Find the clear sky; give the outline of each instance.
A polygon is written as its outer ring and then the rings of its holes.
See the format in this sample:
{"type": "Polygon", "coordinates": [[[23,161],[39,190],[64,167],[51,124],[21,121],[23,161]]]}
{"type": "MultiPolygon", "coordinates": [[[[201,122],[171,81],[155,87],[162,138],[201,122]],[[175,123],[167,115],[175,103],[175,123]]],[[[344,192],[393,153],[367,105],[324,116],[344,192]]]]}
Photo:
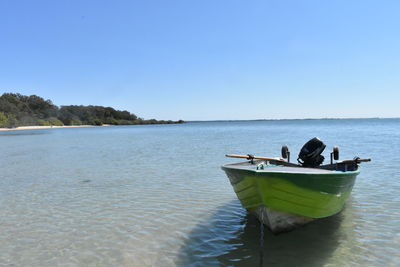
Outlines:
{"type": "Polygon", "coordinates": [[[0,0],[0,92],[17,92],[28,95],[35,94],[51,100],[58,105],[74,104],[111,106],[130,111],[143,118],[197,120],[350,117],[400,117],[400,1],[354,0],[335,1],[279,0],[247,1],[194,0],[122,1],[78,0],[40,1],[0,0]]]}

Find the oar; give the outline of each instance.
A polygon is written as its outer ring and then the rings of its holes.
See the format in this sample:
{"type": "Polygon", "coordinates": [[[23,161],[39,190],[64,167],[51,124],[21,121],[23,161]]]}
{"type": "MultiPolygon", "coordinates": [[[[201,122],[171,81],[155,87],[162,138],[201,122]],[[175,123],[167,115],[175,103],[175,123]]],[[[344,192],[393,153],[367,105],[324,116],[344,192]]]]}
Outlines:
{"type": "MultiPolygon", "coordinates": [[[[273,161],[282,163],[285,165],[295,166],[299,166],[299,165],[287,162],[287,161],[282,160],[274,158],[266,157],[254,156],[250,154],[246,155],[234,154],[227,154],[224,156],[228,157],[239,158],[243,158],[249,160],[255,159],[259,159],[273,161]]],[[[366,159],[356,158],[352,160],[346,160],[338,162],[337,163],[337,164],[356,163],[358,164],[362,162],[368,162],[372,160],[370,158],[366,159]]]]}
{"type": "Polygon", "coordinates": [[[254,156],[250,154],[246,155],[232,154],[227,154],[224,156],[228,157],[239,158],[244,158],[248,160],[258,159],[271,161],[284,166],[299,167],[301,166],[299,165],[282,160],[274,158],[266,157],[254,156]]]}
{"type": "Polygon", "coordinates": [[[346,160],[338,162],[336,163],[340,164],[353,163],[358,163],[356,164],[363,162],[370,162],[371,160],[370,158],[366,159],[364,159],[356,157],[357,158],[355,158],[352,160],[346,160]]]}
{"type": "Polygon", "coordinates": [[[260,159],[274,161],[282,162],[286,163],[288,162],[279,159],[267,157],[254,156],[250,154],[246,155],[234,154],[227,154],[224,156],[228,157],[239,158],[244,158],[249,160],[254,159],[260,159]]]}

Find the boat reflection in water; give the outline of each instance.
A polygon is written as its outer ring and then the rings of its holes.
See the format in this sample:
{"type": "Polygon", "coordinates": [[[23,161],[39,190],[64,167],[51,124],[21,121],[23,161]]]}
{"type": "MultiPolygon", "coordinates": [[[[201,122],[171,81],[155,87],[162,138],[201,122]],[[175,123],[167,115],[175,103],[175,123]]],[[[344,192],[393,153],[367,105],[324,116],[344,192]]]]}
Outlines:
{"type": "Polygon", "coordinates": [[[355,242],[353,216],[354,210],[351,206],[340,213],[330,217],[314,221],[295,231],[276,235],[265,228],[262,247],[260,244],[261,234],[260,223],[254,215],[245,212],[239,201],[235,200],[217,209],[213,216],[204,223],[199,225],[191,232],[181,250],[178,265],[183,266],[258,266],[262,260],[264,266],[322,266],[326,264],[348,264],[343,262],[343,253],[354,253],[350,251],[342,251],[341,247],[359,247],[360,244],[348,244],[355,242]]]}

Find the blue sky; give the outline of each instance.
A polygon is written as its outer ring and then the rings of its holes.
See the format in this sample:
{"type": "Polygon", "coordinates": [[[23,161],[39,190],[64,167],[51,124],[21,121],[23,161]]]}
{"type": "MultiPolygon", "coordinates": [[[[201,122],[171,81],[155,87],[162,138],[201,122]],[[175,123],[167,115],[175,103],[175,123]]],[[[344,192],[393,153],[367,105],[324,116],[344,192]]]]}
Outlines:
{"type": "Polygon", "coordinates": [[[112,106],[119,109],[126,109],[144,118],[198,120],[237,119],[258,119],[348,117],[400,117],[400,1],[320,1],[284,1],[217,1],[196,0],[168,1],[82,1],[39,1],[1,0],[0,5],[0,92],[17,92],[28,95],[35,94],[51,99],[57,105],[75,104],[112,106]]]}

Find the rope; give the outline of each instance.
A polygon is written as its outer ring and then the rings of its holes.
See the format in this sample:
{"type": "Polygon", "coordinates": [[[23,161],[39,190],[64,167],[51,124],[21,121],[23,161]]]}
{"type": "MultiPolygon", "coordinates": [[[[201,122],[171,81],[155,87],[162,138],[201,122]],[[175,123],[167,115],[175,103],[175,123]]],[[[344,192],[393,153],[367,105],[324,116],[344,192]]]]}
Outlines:
{"type": "Polygon", "coordinates": [[[263,250],[264,246],[264,225],[261,219],[260,221],[260,250],[259,254],[260,260],[259,266],[262,267],[263,265],[263,256],[264,248],[263,250]]]}

